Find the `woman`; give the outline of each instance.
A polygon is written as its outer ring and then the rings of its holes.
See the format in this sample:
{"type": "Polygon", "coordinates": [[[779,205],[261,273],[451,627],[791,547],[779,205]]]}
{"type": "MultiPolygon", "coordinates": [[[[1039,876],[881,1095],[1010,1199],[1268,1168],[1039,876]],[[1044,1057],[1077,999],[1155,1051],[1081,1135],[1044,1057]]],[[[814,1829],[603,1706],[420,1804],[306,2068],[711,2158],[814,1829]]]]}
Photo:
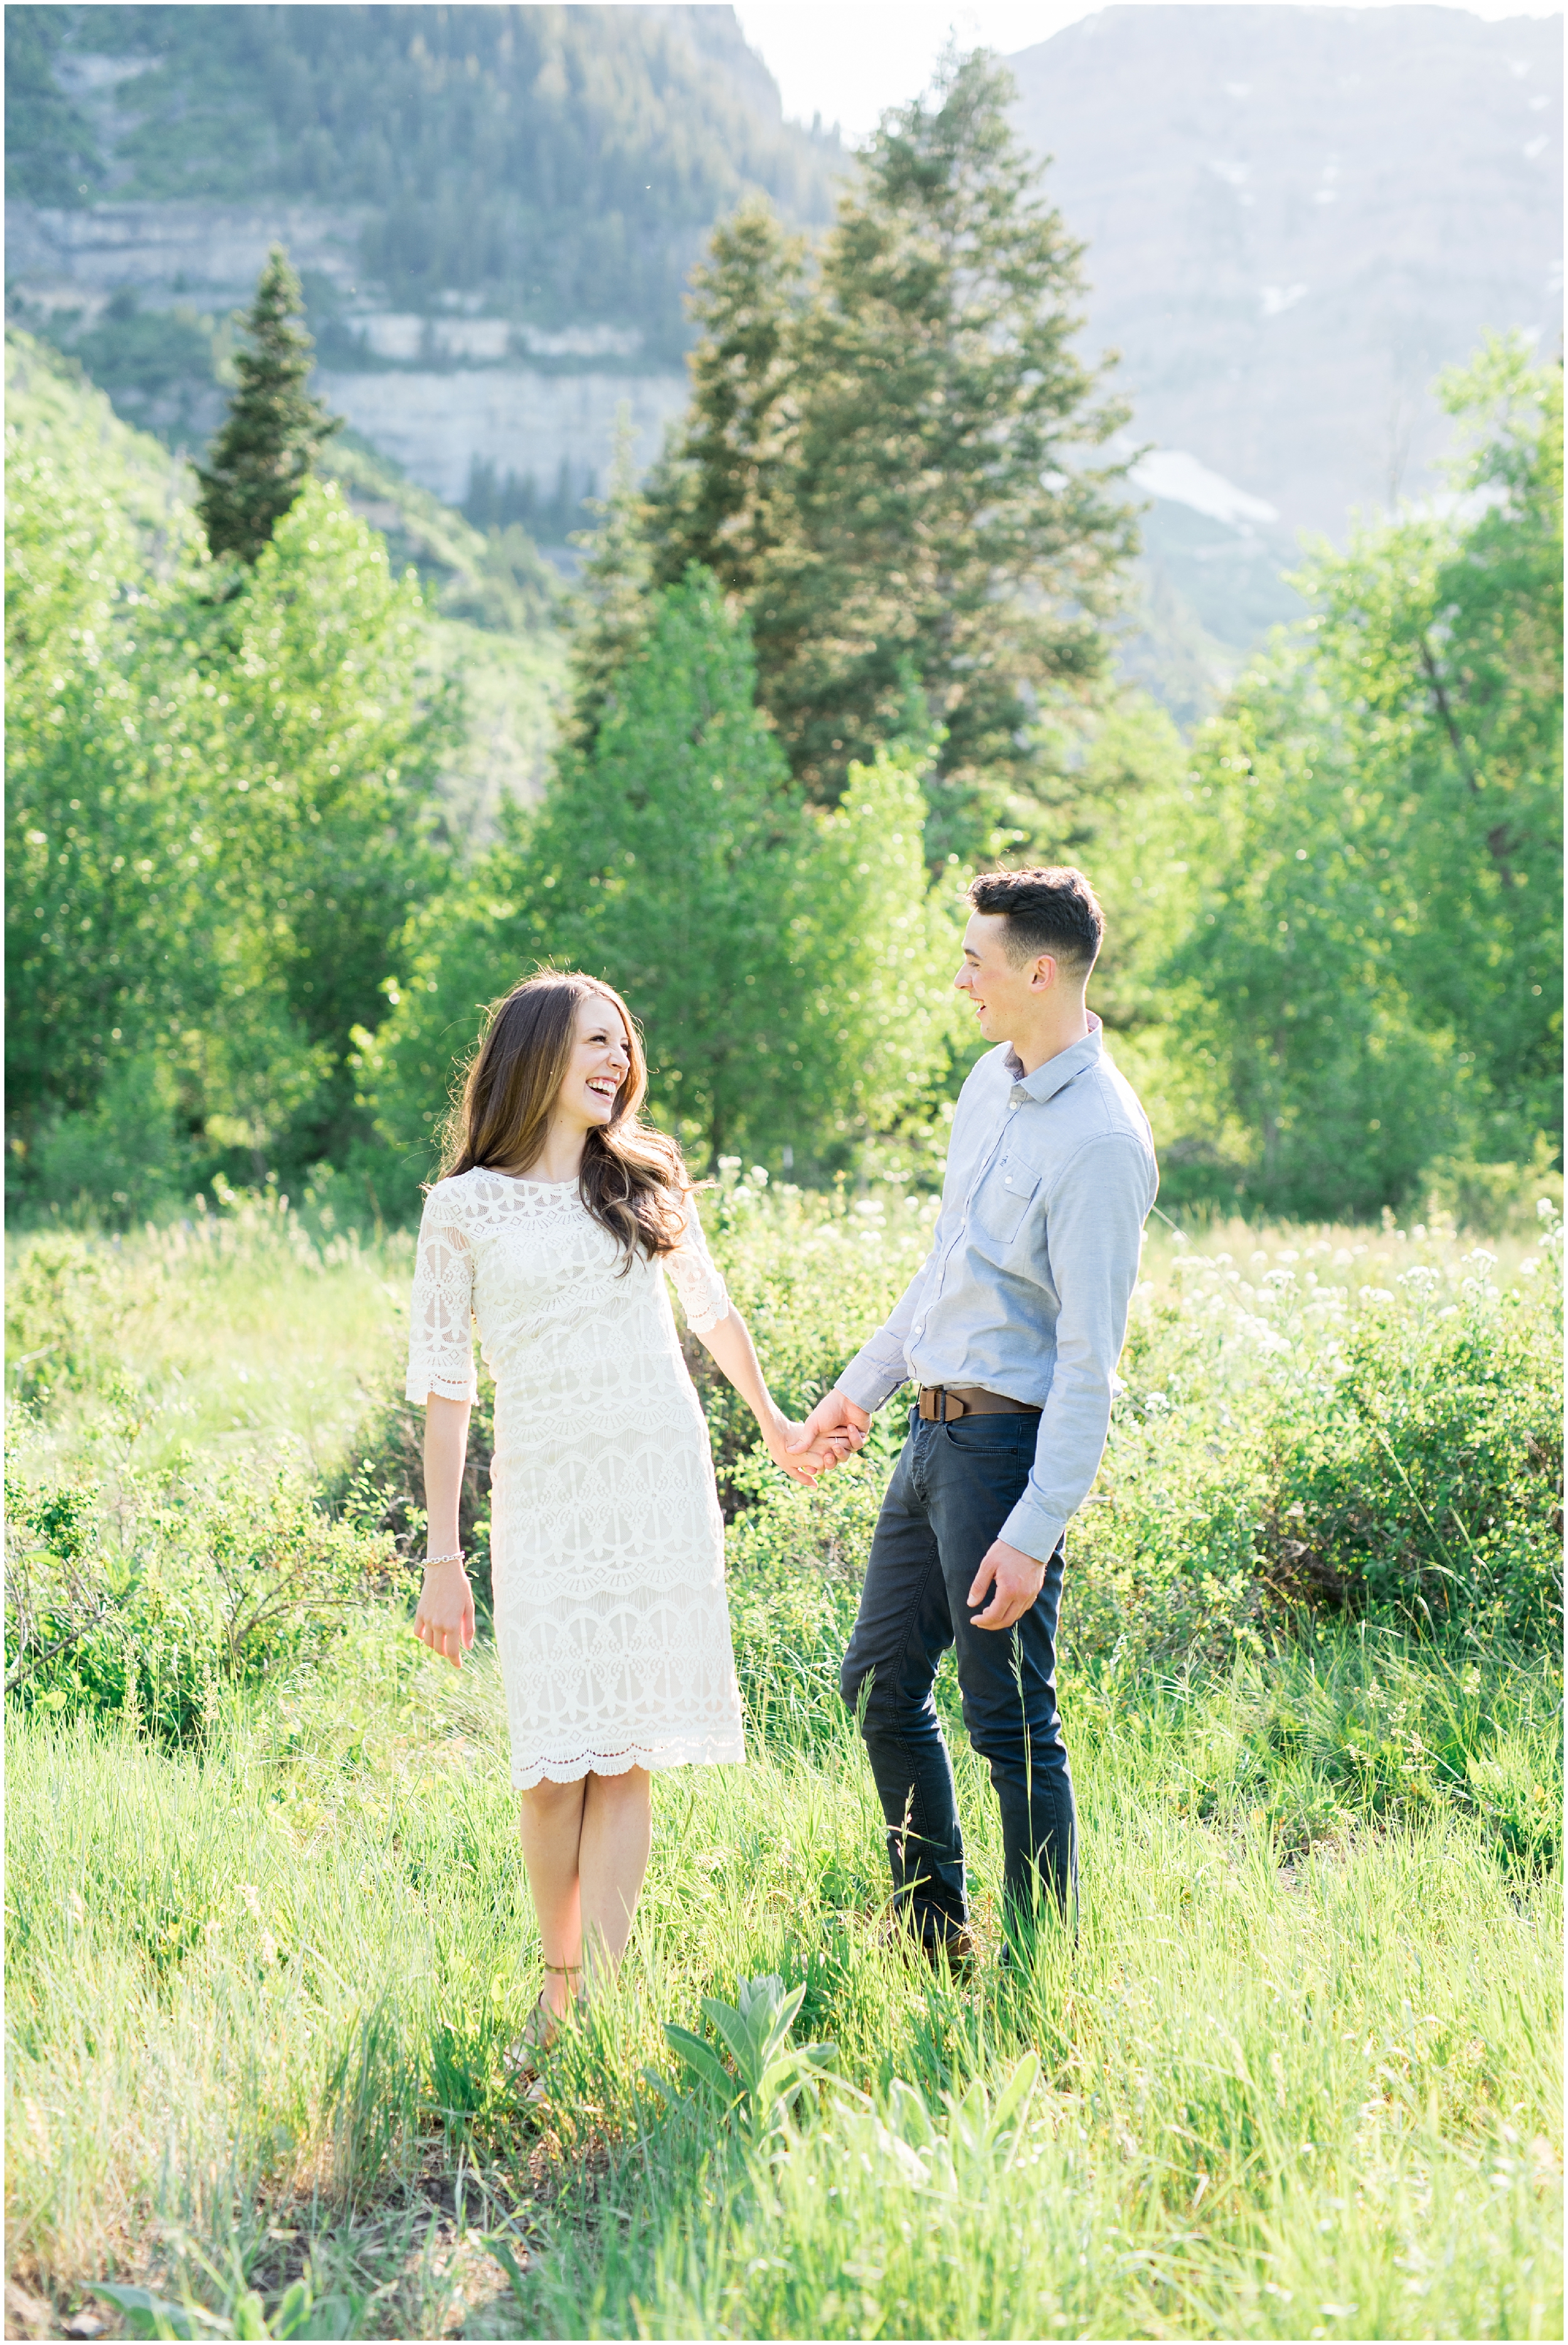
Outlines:
{"type": "Polygon", "coordinates": [[[491,1529],[495,1635],[505,1690],[522,1851],[542,1937],[546,1980],[525,2041],[542,2046],[589,1964],[616,1968],[626,1946],[650,1850],[652,1771],[681,1763],[744,1761],[743,1732],[723,1587],[723,1538],[705,1421],[683,1359],[662,1273],[674,1280],[689,1325],[754,1411],[771,1456],[807,1483],[838,1454],[830,1436],[792,1457],[793,1427],[772,1401],[747,1331],[707,1253],[678,1148],[638,1122],[646,1067],[632,1016],[613,989],[579,974],[540,973],[516,987],[491,1014],[421,1224],[412,1303],[408,1398],[424,1405],[428,1551],[415,1632],[457,1667],[474,1639],[474,1604],[458,1541],[458,1509],[474,1380],[470,1314],[496,1385],[491,1529]]]}

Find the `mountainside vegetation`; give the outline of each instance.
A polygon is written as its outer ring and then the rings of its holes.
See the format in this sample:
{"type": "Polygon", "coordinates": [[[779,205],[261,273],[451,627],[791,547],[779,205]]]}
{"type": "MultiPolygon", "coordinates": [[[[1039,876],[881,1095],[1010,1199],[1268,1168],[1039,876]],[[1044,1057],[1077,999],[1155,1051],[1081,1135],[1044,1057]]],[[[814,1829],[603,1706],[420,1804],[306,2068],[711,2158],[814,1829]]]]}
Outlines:
{"type": "Polygon", "coordinates": [[[831,174],[844,160],[835,141],[783,123],[776,92],[726,9],[572,6],[123,6],[101,9],[60,5],[7,11],[7,192],[63,207],[106,198],[248,202],[268,197],[349,208],[359,216],[359,268],[396,305],[422,307],[442,293],[471,294],[545,327],[600,319],[641,327],[648,351],[672,357],[686,340],[681,302],[686,274],[712,222],[752,188],[806,221],[826,217],[831,174]],[[84,51],[141,66],[117,83],[113,133],[61,88],[55,68],[84,51]]]}

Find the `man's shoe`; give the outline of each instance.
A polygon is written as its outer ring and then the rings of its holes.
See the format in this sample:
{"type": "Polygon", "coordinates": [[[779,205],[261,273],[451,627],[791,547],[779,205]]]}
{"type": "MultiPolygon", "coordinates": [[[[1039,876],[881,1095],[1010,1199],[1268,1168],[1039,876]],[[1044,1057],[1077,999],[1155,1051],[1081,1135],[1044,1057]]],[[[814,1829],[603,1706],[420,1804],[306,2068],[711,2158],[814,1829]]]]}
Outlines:
{"type": "Polygon", "coordinates": [[[966,1925],[954,1922],[927,1909],[917,1914],[889,1915],[882,1931],[882,1944],[908,1959],[921,1954],[934,1972],[945,1962],[955,1977],[967,1976],[978,1961],[978,1953],[966,1925]]]}

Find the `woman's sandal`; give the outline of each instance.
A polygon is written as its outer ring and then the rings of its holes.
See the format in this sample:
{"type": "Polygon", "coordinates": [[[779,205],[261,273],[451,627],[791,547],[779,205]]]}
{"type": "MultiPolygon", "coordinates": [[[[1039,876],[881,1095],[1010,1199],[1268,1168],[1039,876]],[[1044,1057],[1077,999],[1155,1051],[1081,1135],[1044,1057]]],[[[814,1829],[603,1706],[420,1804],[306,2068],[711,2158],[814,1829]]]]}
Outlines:
{"type": "MultiPolygon", "coordinates": [[[[544,2090],[539,2073],[537,2056],[548,2049],[557,2032],[558,2017],[546,2005],[542,1988],[518,2041],[506,2055],[504,2066],[514,2082],[526,2088],[525,2098],[541,2099],[544,2090]]],[[[580,1975],[581,1966],[543,1964],[544,1969],[554,1975],[580,1975]]]]}

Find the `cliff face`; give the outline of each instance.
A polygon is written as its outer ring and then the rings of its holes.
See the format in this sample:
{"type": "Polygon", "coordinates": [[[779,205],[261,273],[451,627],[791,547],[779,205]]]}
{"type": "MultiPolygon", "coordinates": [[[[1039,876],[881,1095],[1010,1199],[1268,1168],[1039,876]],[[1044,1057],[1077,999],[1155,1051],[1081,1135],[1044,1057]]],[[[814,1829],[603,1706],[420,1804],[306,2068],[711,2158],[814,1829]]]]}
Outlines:
{"type": "Polygon", "coordinates": [[[1445,421],[1430,390],[1436,371],[1472,353],[1485,330],[1523,329],[1549,353],[1561,336],[1562,19],[1482,20],[1454,8],[1112,6],[1010,60],[1021,88],[1017,121],[1032,146],[1053,158],[1047,183],[1072,229],[1088,244],[1092,343],[1118,349],[1138,435],[1191,456],[1275,509],[1283,526],[1341,533],[1350,512],[1433,492],[1445,421]]]}
{"type": "MultiPolygon", "coordinates": [[[[145,333],[160,318],[170,346],[187,320],[196,340],[248,299],[270,244],[281,241],[310,285],[324,363],[315,385],[332,409],[448,503],[462,504],[478,471],[528,485],[563,511],[602,479],[621,410],[626,409],[639,463],[652,461],[665,423],[685,401],[685,376],[677,364],[648,365],[640,328],[593,323],[552,329],[432,305],[434,314],[389,310],[360,289],[358,256],[364,215],[348,207],[112,202],[66,211],[13,200],[7,207],[7,264],[13,311],[34,324],[86,328],[89,371],[96,373],[94,344],[135,323],[145,333]]],[[[199,382],[173,369],[167,382],[106,380],[123,412],[193,446],[217,427],[225,398],[209,368],[199,382]]]]}
{"type": "Polygon", "coordinates": [[[684,283],[713,222],[750,188],[764,188],[786,215],[818,224],[829,217],[837,142],[783,123],[776,88],[726,7],[119,7],[110,10],[16,6],[7,13],[8,295],[12,315],[75,350],[129,417],[189,444],[216,422],[228,315],[248,299],[269,243],[282,240],[304,277],[327,395],[341,412],[444,498],[462,499],[480,472],[491,503],[569,526],[578,497],[604,472],[618,409],[625,402],[643,460],[683,396],[684,283]]]}
{"type": "Polygon", "coordinates": [[[572,371],[546,373],[524,365],[432,371],[411,367],[374,373],[320,371],[316,386],[332,409],[448,503],[462,504],[488,468],[503,482],[531,484],[533,497],[565,511],[569,499],[589,493],[603,480],[622,413],[632,430],[634,462],[645,468],[660,451],[664,426],[684,405],[688,388],[683,372],[572,371]]]}

